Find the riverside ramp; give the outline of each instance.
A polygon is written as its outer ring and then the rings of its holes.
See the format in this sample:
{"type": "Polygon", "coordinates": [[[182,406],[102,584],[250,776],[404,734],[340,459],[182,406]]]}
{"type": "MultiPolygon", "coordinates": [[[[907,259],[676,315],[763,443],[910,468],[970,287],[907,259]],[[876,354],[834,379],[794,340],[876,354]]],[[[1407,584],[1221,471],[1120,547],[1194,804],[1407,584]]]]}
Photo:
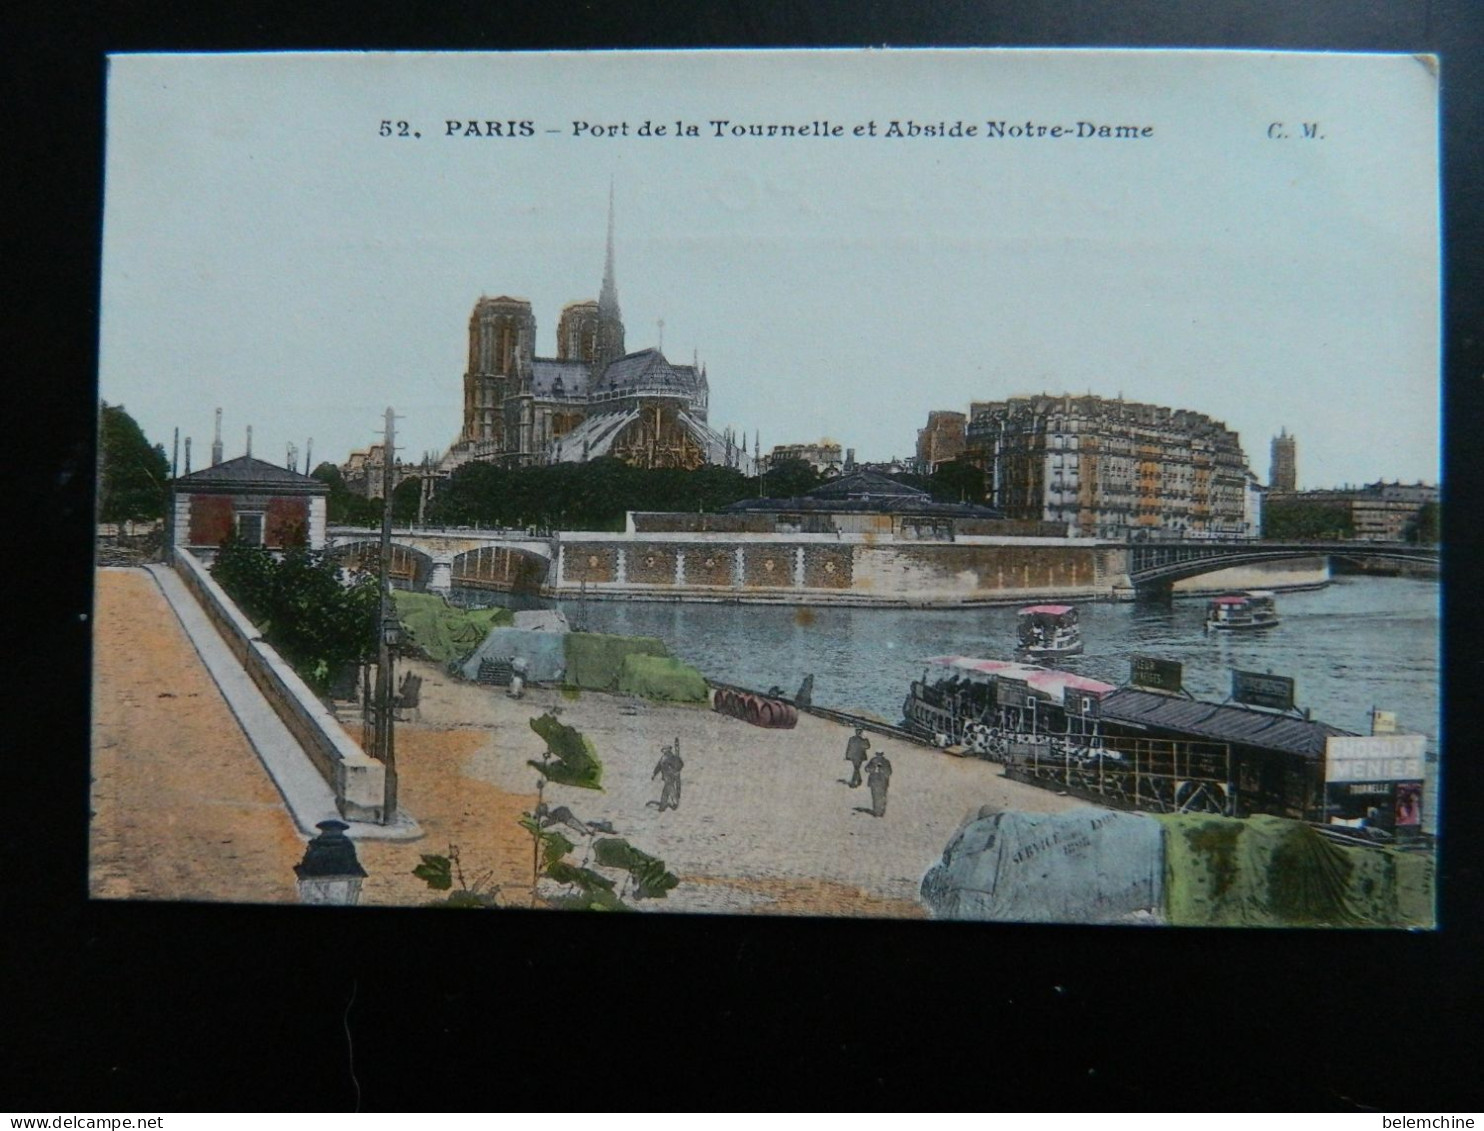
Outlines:
{"type": "MultiPolygon", "coordinates": [[[[316,835],[316,824],[328,820],[342,820],[333,790],[247,672],[180,578],[168,566],[153,564],[147,568],[182,627],[285,803],[299,831],[307,836],[316,835]]],[[[400,813],[397,822],[385,826],[365,821],[347,821],[351,839],[414,839],[422,835],[415,819],[400,813]]]]}

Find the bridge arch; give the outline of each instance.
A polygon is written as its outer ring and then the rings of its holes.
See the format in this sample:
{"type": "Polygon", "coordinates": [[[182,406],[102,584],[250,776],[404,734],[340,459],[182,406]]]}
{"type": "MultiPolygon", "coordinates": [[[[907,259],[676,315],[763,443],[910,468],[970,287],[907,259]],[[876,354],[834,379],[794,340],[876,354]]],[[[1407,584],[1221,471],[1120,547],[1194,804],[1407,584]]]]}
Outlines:
{"type": "Polygon", "coordinates": [[[483,589],[505,592],[535,595],[544,587],[551,565],[549,558],[529,550],[510,545],[489,545],[454,555],[451,562],[450,579],[452,587],[483,589]]]}
{"type": "MultiPolygon", "coordinates": [[[[434,560],[430,555],[420,550],[394,541],[391,545],[390,576],[394,587],[421,591],[425,589],[433,570],[434,560]]],[[[380,552],[380,541],[365,539],[340,543],[332,547],[333,554],[348,569],[359,569],[374,573],[379,570],[380,552]]]]}

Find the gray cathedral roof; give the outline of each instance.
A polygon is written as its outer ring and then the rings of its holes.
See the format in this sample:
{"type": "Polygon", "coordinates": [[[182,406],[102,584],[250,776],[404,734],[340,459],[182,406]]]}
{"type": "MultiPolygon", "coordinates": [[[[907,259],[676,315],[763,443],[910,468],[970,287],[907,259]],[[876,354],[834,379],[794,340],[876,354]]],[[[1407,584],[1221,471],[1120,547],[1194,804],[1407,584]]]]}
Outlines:
{"type": "Polygon", "coordinates": [[[586,392],[590,375],[591,363],[581,360],[569,360],[534,358],[532,362],[531,379],[531,392],[538,397],[582,395],[586,392]]]}
{"type": "Polygon", "coordinates": [[[698,391],[699,383],[694,366],[672,366],[657,349],[650,348],[626,355],[610,363],[592,387],[593,395],[623,395],[641,392],[668,393],[678,395],[691,395],[698,391]]]}

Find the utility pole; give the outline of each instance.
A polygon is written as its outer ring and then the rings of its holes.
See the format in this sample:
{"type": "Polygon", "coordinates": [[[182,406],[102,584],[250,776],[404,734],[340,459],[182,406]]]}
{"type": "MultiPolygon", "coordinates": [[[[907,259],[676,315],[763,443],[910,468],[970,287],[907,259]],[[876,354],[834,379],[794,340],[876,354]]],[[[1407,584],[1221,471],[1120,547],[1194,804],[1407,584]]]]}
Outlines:
{"type": "Polygon", "coordinates": [[[383,463],[383,509],[379,553],[380,609],[378,623],[378,663],[375,708],[375,754],[384,764],[385,779],[382,824],[394,823],[397,812],[397,778],[395,764],[393,706],[394,689],[392,648],[397,632],[396,616],[391,594],[391,550],[394,436],[394,411],[389,406],[386,410],[383,463]]]}

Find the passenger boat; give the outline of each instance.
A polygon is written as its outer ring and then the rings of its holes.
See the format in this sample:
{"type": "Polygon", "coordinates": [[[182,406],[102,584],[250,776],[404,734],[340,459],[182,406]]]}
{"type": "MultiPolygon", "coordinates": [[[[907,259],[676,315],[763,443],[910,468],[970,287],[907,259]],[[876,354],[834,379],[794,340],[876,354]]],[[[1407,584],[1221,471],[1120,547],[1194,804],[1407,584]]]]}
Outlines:
{"type": "Polygon", "coordinates": [[[1209,630],[1245,630],[1269,628],[1279,624],[1274,594],[1266,591],[1250,591],[1245,593],[1224,595],[1213,599],[1208,603],[1205,626],[1209,630]]]}
{"type": "Polygon", "coordinates": [[[1077,608],[1065,605],[1035,605],[1020,609],[1018,614],[1017,637],[1017,651],[1033,659],[1080,655],[1083,650],[1077,608]]]}
{"type": "Polygon", "coordinates": [[[1137,685],[1117,686],[1084,676],[1025,663],[958,656],[927,659],[922,678],[913,681],[903,706],[904,728],[932,744],[1005,764],[1005,776],[1110,806],[1161,812],[1208,812],[1240,816],[1262,813],[1323,822],[1327,739],[1350,732],[1300,716],[1232,703],[1213,703],[1137,685]]]}

